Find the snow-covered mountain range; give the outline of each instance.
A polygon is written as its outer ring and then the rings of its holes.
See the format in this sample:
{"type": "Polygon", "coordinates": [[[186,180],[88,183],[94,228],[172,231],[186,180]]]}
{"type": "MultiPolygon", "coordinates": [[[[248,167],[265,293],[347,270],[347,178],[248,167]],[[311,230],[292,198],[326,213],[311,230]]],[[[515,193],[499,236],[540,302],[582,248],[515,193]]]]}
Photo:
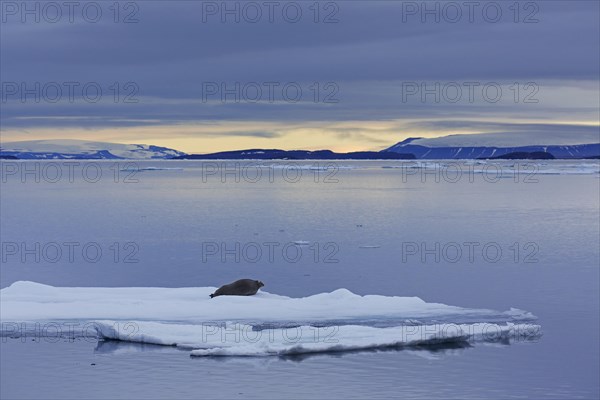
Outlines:
{"type": "Polygon", "coordinates": [[[543,144],[543,137],[522,137],[527,135],[513,136],[505,134],[463,134],[432,138],[409,138],[379,152],[334,153],[328,150],[316,151],[251,150],[222,152],[213,154],[191,155],[169,148],[142,144],[124,144],[66,139],[10,142],[0,144],[0,158],[35,159],[126,159],[139,160],[184,158],[199,159],[213,159],[217,158],[234,159],[244,158],[265,159],[379,159],[464,159],[493,158],[515,153],[550,153],[549,158],[569,159],[598,158],[600,154],[600,137],[597,143],[584,143],[560,140],[545,138],[557,143],[543,144]]]}
{"type": "Polygon", "coordinates": [[[185,155],[185,153],[170,148],[141,144],[125,144],[89,141],[66,139],[58,140],[42,140],[10,142],[0,144],[0,156],[13,156],[19,159],[170,159],[174,157],[185,155]]]}
{"type": "Polygon", "coordinates": [[[414,154],[419,159],[472,159],[497,157],[512,153],[522,153],[545,152],[552,154],[556,158],[585,158],[598,157],[600,153],[600,138],[598,143],[576,143],[571,138],[571,143],[543,143],[543,138],[531,138],[527,141],[523,138],[511,137],[505,134],[476,134],[470,135],[463,134],[432,138],[408,138],[382,151],[414,154]]]}

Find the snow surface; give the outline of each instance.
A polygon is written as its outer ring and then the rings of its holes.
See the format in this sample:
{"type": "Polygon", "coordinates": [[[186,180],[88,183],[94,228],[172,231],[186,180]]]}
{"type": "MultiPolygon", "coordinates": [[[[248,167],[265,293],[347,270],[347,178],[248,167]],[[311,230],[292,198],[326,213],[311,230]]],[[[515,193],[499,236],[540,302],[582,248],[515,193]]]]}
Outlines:
{"type": "Polygon", "coordinates": [[[592,131],[586,134],[579,132],[576,135],[571,132],[550,132],[546,130],[528,132],[501,132],[469,134],[457,134],[431,138],[418,138],[410,141],[409,145],[419,145],[429,147],[508,147],[531,146],[558,145],[574,145],[581,144],[598,143],[598,131],[592,131]]]}
{"type": "Polygon", "coordinates": [[[354,325],[318,327],[304,325],[286,329],[278,328],[272,329],[254,330],[252,326],[241,324],[225,324],[221,325],[207,324],[194,325],[184,324],[170,324],[150,322],[131,322],[125,326],[117,321],[96,321],[95,325],[99,336],[106,339],[174,346],[191,350],[191,356],[261,356],[350,351],[396,347],[420,346],[456,342],[496,342],[510,340],[529,340],[539,337],[541,328],[537,325],[508,323],[504,325],[488,323],[464,324],[443,324],[412,326],[401,326],[382,328],[354,325]]]}
{"type": "Polygon", "coordinates": [[[291,298],[261,291],[255,296],[222,296],[212,299],[208,296],[216,287],[180,288],[83,288],[55,287],[21,280],[0,291],[0,314],[3,325],[7,322],[62,321],[92,321],[100,338],[175,346],[191,349],[194,356],[220,355],[250,355],[254,356],[354,350],[395,346],[410,346],[452,341],[493,341],[538,336],[540,326],[513,322],[536,319],[533,315],[525,311],[514,309],[501,313],[493,310],[464,308],[436,303],[428,303],[417,297],[393,297],[377,295],[359,296],[345,289],[301,298],[291,298]],[[430,322],[421,324],[422,318],[430,322]]]}
{"type": "MultiPolygon", "coordinates": [[[[497,311],[481,309],[469,309],[437,303],[428,303],[417,297],[392,297],[377,295],[359,296],[346,289],[339,289],[329,293],[323,293],[301,298],[292,298],[260,291],[254,296],[220,296],[212,299],[208,296],[215,291],[217,287],[177,288],[97,288],[55,287],[27,281],[19,281],[0,291],[0,313],[2,321],[23,321],[81,319],[89,320],[106,319],[203,322],[208,321],[284,321],[307,322],[340,319],[404,318],[433,318],[457,315],[466,315],[488,317],[498,315],[497,311]]],[[[512,309],[502,314],[516,319],[533,318],[531,314],[520,310],[512,309]]]]}

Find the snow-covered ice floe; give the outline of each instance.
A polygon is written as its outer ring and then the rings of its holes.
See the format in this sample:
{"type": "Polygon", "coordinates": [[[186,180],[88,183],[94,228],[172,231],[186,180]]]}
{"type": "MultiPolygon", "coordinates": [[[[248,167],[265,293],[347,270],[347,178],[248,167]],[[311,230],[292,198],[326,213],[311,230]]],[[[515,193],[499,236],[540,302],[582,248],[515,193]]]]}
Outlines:
{"type": "Polygon", "coordinates": [[[503,325],[491,323],[457,324],[446,323],[442,324],[411,326],[407,325],[383,328],[358,325],[336,325],[323,327],[304,325],[287,328],[257,329],[251,325],[241,324],[173,324],[153,322],[129,322],[126,327],[117,321],[96,321],[95,325],[100,338],[172,346],[190,350],[192,356],[253,356],[292,355],[312,353],[324,353],[373,349],[398,348],[435,345],[462,342],[491,342],[529,340],[540,336],[540,325],[507,323],[503,325]]]}
{"type": "Polygon", "coordinates": [[[192,356],[259,356],[348,351],[379,348],[425,346],[443,343],[468,342],[510,342],[538,338],[541,334],[540,326],[529,323],[536,318],[530,313],[517,309],[501,312],[484,309],[473,309],[426,302],[417,297],[395,297],[376,295],[359,296],[345,289],[301,298],[291,298],[261,291],[255,296],[220,296],[212,299],[208,296],[216,287],[182,288],[77,288],[54,287],[31,282],[18,282],[0,291],[0,313],[3,331],[27,324],[62,323],[70,321],[69,327],[78,326],[96,332],[100,339],[105,339],[173,346],[190,350],[192,356]]]}

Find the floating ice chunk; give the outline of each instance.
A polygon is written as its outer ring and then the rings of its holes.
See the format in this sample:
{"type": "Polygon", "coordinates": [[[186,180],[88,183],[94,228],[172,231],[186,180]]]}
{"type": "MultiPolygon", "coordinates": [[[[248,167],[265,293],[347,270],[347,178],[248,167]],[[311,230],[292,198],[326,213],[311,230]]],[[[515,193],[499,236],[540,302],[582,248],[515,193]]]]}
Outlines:
{"type": "Polygon", "coordinates": [[[96,321],[96,328],[100,338],[124,341],[174,346],[184,349],[191,349],[191,356],[264,356],[351,351],[371,349],[396,348],[422,346],[462,342],[491,342],[523,340],[531,340],[539,337],[541,333],[539,325],[507,323],[503,325],[490,323],[462,324],[444,324],[380,328],[364,326],[350,325],[317,327],[305,325],[286,329],[278,328],[273,329],[255,330],[252,326],[243,324],[206,324],[194,325],[147,322],[131,322],[125,330],[119,321],[96,321]]]}
{"type": "Polygon", "coordinates": [[[96,320],[100,319],[123,320],[173,321],[194,323],[210,321],[250,321],[254,324],[261,323],[285,323],[292,322],[296,324],[334,321],[365,325],[376,321],[380,326],[408,320],[455,322],[496,322],[519,321],[536,318],[530,313],[516,309],[500,312],[487,309],[473,309],[426,302],[417,297],[405,297],[374,295],[359,296],[345,288],[301,298],[292,298],[260,291],[255,296],[220,296],[212,299],[208,296],[215,291],[216,287],[178,288],[130,288],[54,287],[33,282],[19,281],[0,291],[0,320],[5,321],[96,320]]]}
{"type": "Polygon", "coordinates": [[[513,339],[539,337],[540,326],[513,322],[536,318],[532,314],[515,308],[502,312],[483,309],[470,309],[435,303],[428,303],[417,297],[392,297],[376,295],[359,296],[346,289],[300,298],[294,298],[261,292],[254,296],[221,296],[211,300],[208,295],[214,291],[214,287],[190,288],[61,288],[30,282],[18,282],[0,291],[0,314],[4,331],[23,325],[15,322],[50,321],[55,326],[60,322],[77,320],[77,326],[82,326],[82,335],[87,336],[90,327],[101,338],[131,342],[173,346],[191,350],[193,356],[261,356],[312,353],[427,345],[450,342],[502,342],[513,339]]]}

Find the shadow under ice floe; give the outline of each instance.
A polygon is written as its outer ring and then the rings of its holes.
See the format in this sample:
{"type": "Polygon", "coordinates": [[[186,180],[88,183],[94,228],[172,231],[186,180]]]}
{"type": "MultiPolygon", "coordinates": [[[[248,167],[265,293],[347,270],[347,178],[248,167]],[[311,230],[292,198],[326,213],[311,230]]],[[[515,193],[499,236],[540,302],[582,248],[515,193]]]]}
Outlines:
{"type": "MultiPolygon", "coordinates": [[[[207,296],[214,291],[214,287],[168,289],[164,288],[58,288],[30,282],[18,282],[0,291],[0,302],[3,334],[16,336],[22,328],[38,335],[61,335],[61,325],[69,326],[71,336],[95,334],[99,339],[150,345],[170,346],[188,351],[194,357],[239,356],[274,356],[295,358],[312,354],[335,354],[347,352],[410,349],[464,348],[475,343],[509,343],[535,340],[541,336],[541,326],[528,323],[536,319],[531,313],[517,309],[501,312],[484,309],[470,309],[435,303],[428,303],[416,297],[360,296],[343,289],[302,298],[293,298],[262,292],[253,297],[227,296],[211,299],[207,296]]],[[[132,351],[113,342],[99,342],[97,351],[132,351]]]]}

